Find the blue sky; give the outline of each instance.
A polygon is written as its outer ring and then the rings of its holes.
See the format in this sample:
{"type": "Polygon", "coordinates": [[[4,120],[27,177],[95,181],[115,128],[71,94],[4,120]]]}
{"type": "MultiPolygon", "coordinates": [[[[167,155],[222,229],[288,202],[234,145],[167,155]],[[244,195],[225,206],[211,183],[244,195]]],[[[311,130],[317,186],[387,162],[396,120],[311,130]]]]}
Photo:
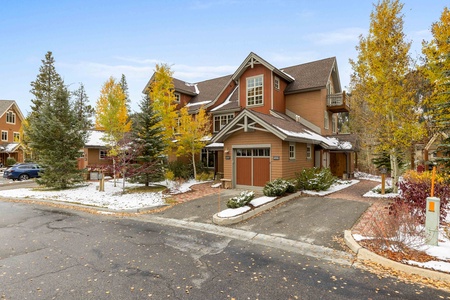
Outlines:
{"type": "MultiPolygon", "coordinates": [[[[96,103],[102,85],[111,75],[119,79],[123,73],[127,78],[133,110],[137,110],[142,90],[153,72],[156,63],[168,63],[174,72],[174,77],[190,82],[199,81],[233,73],[250,52],[254,52],[276,67],[281,68],[333,56],[337,57],[342,87],[348,87],[351,70],[348,59],[355,58],[359,35],[367,35],[374,2],[363,0],[285,0],[281,1],[269,0],[242,1],[234,0],[201,1],[193,0],[180,1],[174,0],[159,1],[141,0],[118,1],[114,0],[46,0],[42,1],[26,0],[0,0],[0,99],[16,100],[24,115],[29,114],[32,95],[29,91],[31,81],[35,80],[46,52],[52,50],[56,63],[56,69],[73,91],[78,88],[80,81],[84,84],[92,106],[96,103]]],[[[430,25],[438,20],[449,0],[404,0],[404,31],[408,40],[412,41],[412,57],[418,57],[421,52],[421,41],[431,39],[430,25]]]]}

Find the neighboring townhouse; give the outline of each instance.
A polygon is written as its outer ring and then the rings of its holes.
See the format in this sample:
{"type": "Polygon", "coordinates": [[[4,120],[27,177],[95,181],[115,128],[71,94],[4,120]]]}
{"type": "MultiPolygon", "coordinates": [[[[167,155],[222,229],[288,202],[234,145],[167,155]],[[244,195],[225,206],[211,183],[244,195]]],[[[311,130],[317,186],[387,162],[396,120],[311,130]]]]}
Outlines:
{"type": "Polygon", "coordinates": [[[24,162],[24,151],[20,143],[21,140],[20,131],[24,117],[17,104],[14,100],[0,100],[0,129],[1,133],[0,150],[0,161],[4,166],[8,157],[14,158],[18,162],[24,162]]]}
{"type": "Polygon", "coordinates": [[[103,139],[104,135],[104,131],[94,130],[89,130],[88,135],[88,140],[85,145],[80,154],[80,158],[78,162],[78,169],[98,169],[110,165],[111,161],[107,157],[108,154],[106,145],[103,139]]]}
{"type": "MultiPolygon", "coordinates": [[[[235,72],[231,75],[192,84],[174,78],[174,92],[181,106],[188,105],[190,113],[195,114],[201,106],[205,107],[212,119],[212,139],[202,152],[200,159],[217,173],[223,174],[223,178],[232,187],[263,187],[266,182],[279,178],[292,178],[304,169],[313,167],[330,168],[334,175],[341,177],[349,177],[353,173],[356,160],[356,138],[352,135],[338,133],[337,113],[349,112],[348,96],[342,91],[335,57],[289,67],[278,69],[254,53],[250,53],[235,72]]],[[[144,91],[148,88],[152,80],[151,78],[144,91]]]]}

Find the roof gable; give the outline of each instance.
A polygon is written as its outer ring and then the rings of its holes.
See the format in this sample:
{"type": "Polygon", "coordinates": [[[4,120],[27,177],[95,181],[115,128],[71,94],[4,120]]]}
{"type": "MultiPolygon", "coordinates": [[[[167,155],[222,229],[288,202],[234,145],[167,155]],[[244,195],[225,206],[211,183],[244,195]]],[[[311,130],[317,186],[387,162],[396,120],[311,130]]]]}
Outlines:
{"type": "Polygon", "coordinates": [[[236,82],[248,67],[254,68],[253,67],[254,64],[260,64],[264,66],[268,69],[287,81],[289,83],[294,81],[295,79],[293,77],[278,69],[263,59],[259,56],[252,52],[247,56],[247,57],[242,63],[232,76],[233,81],[234,79],[236,82]]]}
{"type": "Polygon", "coordinates": [[[17,114],[18,114],[20,121],[24,121],[24,117],[20,109],[17,104],[14,100],[0,100],[0,118],[3,117],[4,114],[11,109],[14,109],[17,114]]]}

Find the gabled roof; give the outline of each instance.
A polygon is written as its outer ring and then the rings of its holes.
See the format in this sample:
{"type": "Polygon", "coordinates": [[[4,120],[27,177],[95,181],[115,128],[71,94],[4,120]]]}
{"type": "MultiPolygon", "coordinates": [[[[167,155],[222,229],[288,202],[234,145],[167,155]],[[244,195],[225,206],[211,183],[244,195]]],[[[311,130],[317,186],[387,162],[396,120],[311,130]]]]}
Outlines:
{"type": "Polygon", "coordinates": [[[15,152],[20,148],[20,144],[18,143],[3,143],[5,144],[0,144],[0,153],[11,153],[15,152]]]}
{"type": "Polygon", "coordinates": [[[283,72],[272,65],[253,52],[252,51],[242,63],[232,76],[232,79],[236,81],[245,71],[248,67],[253,67],[254,64],[261,64],[271,71],[287,81],[288,82],[293,82],[295,79],[284,72],[283,72]]]}
{"type": "Polygon", "coordinates": [[[20,109],[17,104],[14,100],[0,100],[0,118],[14,106],[15,106],[17,112],[18,112],[20,120],[24,120],[24,117],[20,109]]]}
{"type": "Polygon", "coordinates": [[[265,114],[246,109],[245,109],[237,116],[224,128],[215,136],[212,138],[211,143],[219,143],[223,142],[233,133],[242,130],[258,130],[272,133],[283,141],[287,141],[314,144],[319,145],[326,149],[341,150],[352,151],[352,145],[347,141],[341,142],[337,137],[326,137],[321,135],[304,125],[297,122],[286,115],[272,110],[270,115],[265,114]]]}
{"type": "Polygon", "coordinates": [[[105,133],[104,131],[96,130],[89,130],[88,135],[88,140],[85,145],[86,148],[99,147],[105,147],[106,145],[106,143],[104,141],[105,133]]]}
{"type": "Polygon", "coordinates": [[[334,77],[334,82],[340,86],[335,86],[335,92],[337,93],[341,92],[340,82],[338,76],[336,57],[331,57],[324,59],[281,69],[283,71],[295,78],[295,80],[289,84],[285,90],[286,94],[304,90],[312,90],[326,87],[330,75],[334,77]]]}

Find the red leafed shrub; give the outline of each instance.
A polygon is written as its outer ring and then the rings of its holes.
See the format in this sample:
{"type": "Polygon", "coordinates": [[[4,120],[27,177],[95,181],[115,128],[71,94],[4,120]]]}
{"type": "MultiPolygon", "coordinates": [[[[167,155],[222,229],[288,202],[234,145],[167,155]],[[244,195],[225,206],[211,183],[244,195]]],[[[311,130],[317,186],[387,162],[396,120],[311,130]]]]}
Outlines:
{"type": "MultiPolygon", "coordinates": [[[[389,209],[391,214],[396,215],[399,210],[399,206],[406,204],[410,209],[411,213],[416,215],[423,222],[425,221],[426,209],[426,198],[430,197],[431,189],[431,182],[424,180],[412,180],[408,178],[400,181],[398,186],[401,193],[398,197],[394,198],[394,202],[391,203],[389,209]]],[[[450,186],[443,183],[435,183],[434,190],[434,197],[440,198],[440,219],[442,223],[445,219],[447,214],[447,205],[450,198],[450,186]]]]}

